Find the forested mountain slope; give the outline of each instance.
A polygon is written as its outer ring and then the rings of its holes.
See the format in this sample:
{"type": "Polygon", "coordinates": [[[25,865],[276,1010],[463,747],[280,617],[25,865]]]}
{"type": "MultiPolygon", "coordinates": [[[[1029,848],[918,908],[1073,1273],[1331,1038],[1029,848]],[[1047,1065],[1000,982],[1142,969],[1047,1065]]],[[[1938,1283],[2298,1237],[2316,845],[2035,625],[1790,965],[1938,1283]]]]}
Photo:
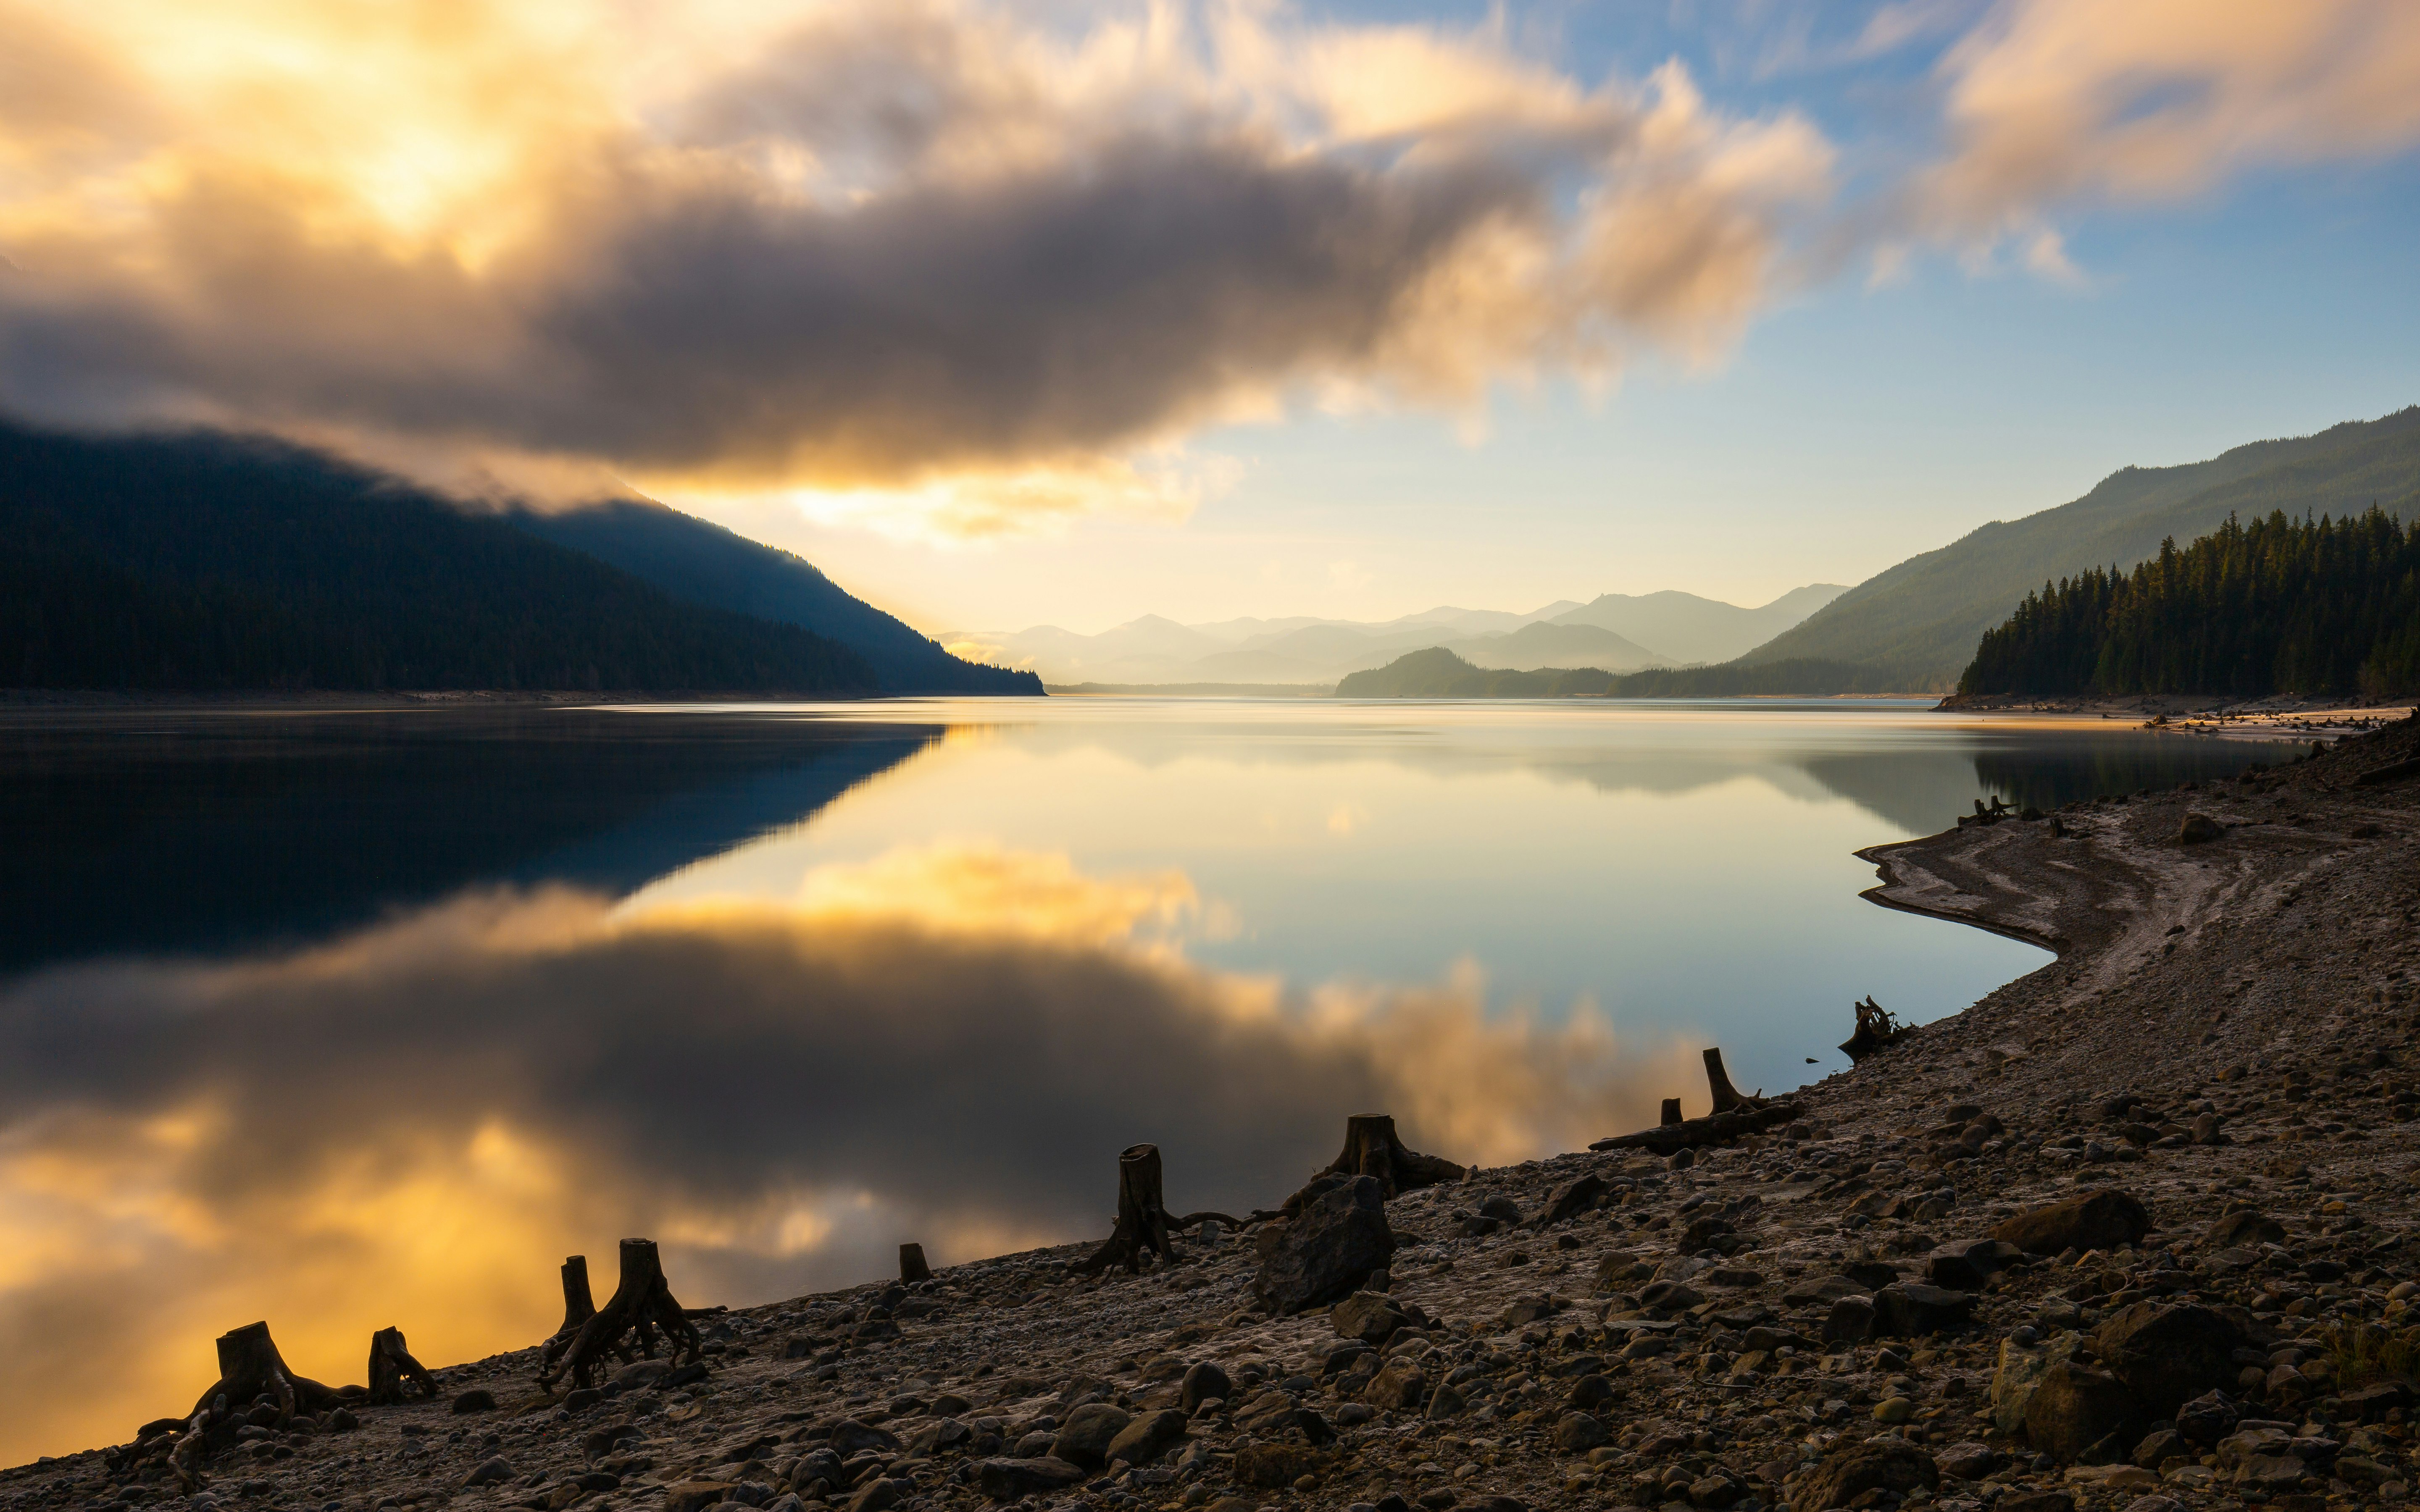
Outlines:
{"type": "Polygon", "coordinates": [[[876,691],[876,674],[854,650],[799,627],[686,603],[609,564],[387,477],[289,444],[208,434],[98,438],[49,434],[0,423],[0,686],[94,689],[655,689],[854,694],[876,691]]]}
{"type": "Polygon", "coordinates": [[[1886,669],[1910,688],[1947,688],[1974,656],[1978,640],[2045,583],[2096,568],[2127,568],[2158,551],[2164,539],[2190,540],[2209,534],[2232,514],[2254,519],[2274,509],[2341,517],[2410,496],[2420,487],[2420,407],[2370,422],[2347,423],[2310,437],[2251,443],[2203,462],[2165,468],[2127,468],[2110,475],[2080,500],[2013,521],[1987,524],[1947,547],[1912,558],[1858,585],[1798,625],[1740,658],[1750,664],[1801,658],[1853,662],[1886,669]]]}

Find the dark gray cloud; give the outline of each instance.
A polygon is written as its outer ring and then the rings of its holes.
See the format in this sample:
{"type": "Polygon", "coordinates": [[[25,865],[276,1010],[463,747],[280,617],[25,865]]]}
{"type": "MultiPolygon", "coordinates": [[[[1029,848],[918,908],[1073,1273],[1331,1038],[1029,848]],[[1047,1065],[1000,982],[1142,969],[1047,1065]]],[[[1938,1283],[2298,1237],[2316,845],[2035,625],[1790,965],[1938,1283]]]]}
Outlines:
{"type": "MultiPolygon", "coordinates": [[[[211,52],[218,71],[162,93],[197,114],[153,108],[93,63],[115,39],[101,20],[54,47],[70,81],[0,116],[0,155],[30,163],[24,193],[0,204],[0,245],[24,271],[0,282],[0,408],[34,418],[100,424],[170,419],[256,424],[318,438],[590,462],[691,483],[889,485],[952,473],[1095,469],[1217,417],[1338,383],[1401,399],[1463,403],[1501,374],[1614,363],[1634,340],[1699,352],[1728,339],[1776,278],[1792,212],[1825,194],[1829,150],[1802,121],[1725,122],[1673,71],[1640,92],[1586,91],[1475,35],[1288,26],[1232,17],[1188,43],[1127,39],[1111,24],[1071,41],[977,7],[829,5],[735,56],[593,72],[533,55],[546,107],[448,98],[431,82],[425,116],[364,118],[421,102],[311,92],[296,69],[264,83],[211,52]],[[197,112],[219,98],[253,101],[283,132],[197,112]],[[636,100],[628,77],[675,79],[636,100]]],[[[390,35],[397,79],[444,78],[390,35]]],[[[510,51],[466,20],[457,53],[510,51]]]]}

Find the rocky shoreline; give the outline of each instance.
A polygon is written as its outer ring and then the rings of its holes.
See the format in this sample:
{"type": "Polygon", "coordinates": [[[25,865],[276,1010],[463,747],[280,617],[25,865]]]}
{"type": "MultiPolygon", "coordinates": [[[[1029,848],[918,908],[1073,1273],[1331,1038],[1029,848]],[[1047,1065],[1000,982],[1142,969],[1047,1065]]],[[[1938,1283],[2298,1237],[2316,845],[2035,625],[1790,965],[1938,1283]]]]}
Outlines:
{"type": "Polygon", "coordinates": [[[2057,950],[2059,960],[1798,1093],[1787,1126],[1664,1159],[1627,1150],[1571,1153],[1384,1196],[1368,1176],[1308,1189],[1296,1216],[1182,1235],[1175,1262],[1093,1278],[1073,1270],[1094,1246],[1068,1245],[952,1267],[930,1276],[702,1316],[703,1361],[639,1361],[594,1389],[541,1395],[538,1347],[442,1369],[427,1398],[290,1413],[272,1401],[179,1458],[165,1420],[128,1443],[0,1472],[0,1510],[187,1504],[195,1512],[386,1512],[394,1507],[608,1512],[927,1512],[945,1507],[1481,1509],[1938,1507],[1943,1512],[2349,1507],[2402,1502],[2414,1485],[2417,1240],[2420,919],[2420,721],[2408,719],[2237,781],[2104,800],[1875,849],[1877,903],[2016,934],[2057,950]],[[1311,1253],[1321,1224],[1363,1225],[1373,1210],[1392,1251],[1311,1253]]]}

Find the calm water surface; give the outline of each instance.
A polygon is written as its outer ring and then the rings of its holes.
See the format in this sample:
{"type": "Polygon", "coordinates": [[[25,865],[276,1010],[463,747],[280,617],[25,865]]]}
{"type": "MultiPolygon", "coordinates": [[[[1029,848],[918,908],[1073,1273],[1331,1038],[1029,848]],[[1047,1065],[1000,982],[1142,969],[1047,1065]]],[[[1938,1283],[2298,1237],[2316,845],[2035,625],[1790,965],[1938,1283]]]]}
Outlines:
{"type": "Polygon", "coordinates": [[[1703,1111],[1698,1051],[1720,1043],[1740,1085],[1777,1091],[1839,1067],[1851,1000],[1866,994],[1915,1020],[1952,1011],[2047,958],[2025,945],[1868,905],[1855,848],[1943,828],[1978,795],[2040,804],[2225,773],[2272,752],[2135,733],[1973,727],[1908,703],[1456,704],[1051,700],[659,710],[13,715],[0,733],[0,1463],[123,1438],[208,1384],[214,1335],[263,1316],[300,1369],[356,1381],[371,1330],[396,1323],[432,1362],[473,1357],[541,1337],[559,1317],[555,1262],[651,1233],[684,1301],[746,1303],[882,1274],[909,1238],[940,1263],[1106,1231],[1117,1149],[1157,1142],[1180,1209],[1270,1206],[1334,1149],[1345,1113],[1390,1109],[1419,1149],[1499,1165],[1652,1122],[1664,1095],[1703,1111]]]}

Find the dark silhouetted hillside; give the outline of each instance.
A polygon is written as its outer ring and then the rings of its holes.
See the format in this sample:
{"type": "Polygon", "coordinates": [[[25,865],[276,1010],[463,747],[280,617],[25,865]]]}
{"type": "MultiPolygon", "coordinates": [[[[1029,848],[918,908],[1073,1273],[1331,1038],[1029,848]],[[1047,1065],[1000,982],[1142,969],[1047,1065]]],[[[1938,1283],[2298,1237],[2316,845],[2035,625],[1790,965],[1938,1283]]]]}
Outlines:
{"type": "Polygon", "coordinates": [[[2114,564],[2122,570],[2158,552],[2166,539],[2190,540],[2211,532],[2232,515],[2257,519],[2272,511],[2343,516],[2411,497],[2420,486],[2420,407],[2370,422],[2343,424],[2310,437],[2251,443],[2203,462],[2168,468],[2128,468],[2111,474],[2080,500],[2013,521],[1990,523],[1947,547],[1912,558],[1860,584],[1792,628],[1739,658],[1751,664],[1807,658],[1863,664],[1888,670],[1908,689],[1947,689],[1974,656],[1978,640],[2046,582],[2114,564]]]}
{"type": "Polygon", "coordinates": [[[796,625],[848,645],[873,668],[885,692],[1038,695],[1044,690],[1037,674],[964,661],[899,620],[848,594],[803,559],[650,501],[619,499],[562,511],[518,510],[506,517],[533,534],[587,553],[688,602],[796,625]]]}
{"type": "Polygon", "coordinates": [[[96,439],[48,434],[0,424],[0,683],[22,687],[115,689],[589,688],[829,693],[872,693],[876,676],[857,652],[799,627],[688,604],[606,563],[380,475],[284,443],[202,434],[96,439]]]}
{"type": "Polygon", "coordinates": [[[2376,508],[2349,520],[2293,520],[2279,511],[2246,527],[2233,519],[2182,549],[2171,540],[2130,573],[2096,568],[2031,594],[2007,622],[1985,634],[1959,687],[1965,693],[2086,694],[2188,693],[2256,697],[2275,693],[2397,695],[2420,689],[2420,524],[2408,526],[2376,508]]]}

